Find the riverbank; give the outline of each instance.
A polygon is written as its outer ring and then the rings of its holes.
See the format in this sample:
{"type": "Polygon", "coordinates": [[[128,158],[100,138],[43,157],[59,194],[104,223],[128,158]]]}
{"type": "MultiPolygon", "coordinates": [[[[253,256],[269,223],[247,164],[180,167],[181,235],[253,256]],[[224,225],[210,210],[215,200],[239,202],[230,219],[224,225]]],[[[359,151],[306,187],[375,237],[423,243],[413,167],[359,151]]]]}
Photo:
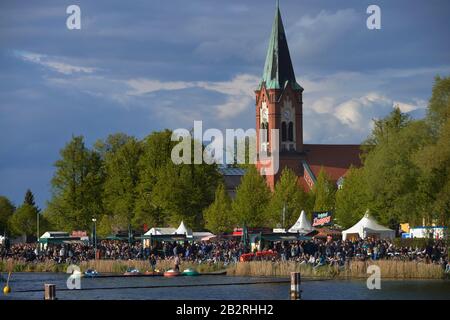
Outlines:
{"type": "MultiPolygon", "coordinates": [[[[380,260],[376,261],[354,261],[349,263],[345,268],[334,267],[327,265],[315,268],[309,265],[296,263],[291,261],[284,262],[258,261],[242,262],[235,264],[231,264],[225,267],[223,263],[211,264],[200,264],[185,262],[181,264],[181,269],[193,268],[200,272],[213,272],[226,269],[227,275],[238,276],[288,277],[291,272],[300,272],[304,278],[327,279],[354,279],[367,278],[368,274],[367,269],[369,265],[376,265],[380,267],[381,273],[381,277],[395,279],[444,279],[446,276],[441,266],[434,264],[428,264],[412,261],[403,261],[380,260]]],[[[81,262],[79,265],[82,272],[88,269],[94,269],[101,273],[115,273],[120,274],[125,272],[129,268],[135,268],[142,271],[149,270],[149,265],[147,261],[130,260],[126,261],[118,260],[90,260],[92,261],[81,262]]],[[[0,261],[0,272],[60,272],[65,273],[67,268],[67,264],[58,264],[54,262],[46,262],[34,263],[9,260],[7,261],[0,261]]],[[[158,261],[156,268],[160,270],[167,270],[173,267],[173,262],[169,260],[158,261]]]]}
{"type": "MultiPolygon", "coordinates": [[[[78,264],[82,273],[88,269],[92,269],[96,270],[100,273],[116,273],[120,274],[125,272],[129,268],[134,268],[143,272],[149,270],[150,268],[148,261],[135,260],[92,260],[88,261],[84,261],[78,264]]],[[[52,261],[35,263],[12,260],[0,261],[0,272],[61,272],[65,273],[68,265],[66,264],[59,264],[52,261]]],[[[214,264],[200,264],[187,262],[183,262],[181,266],[182,269],[193,268],[200,272],[213,272],[226,269],[222,263],[214,264]]],[[[173,262],[168,260],[162,260],[157,263],[156,268],[160,270],[167,270],[173,268],[173,262]]]]}
{"type": "Polygon", "coordinates": [[[444,279],[446,276],[444,271],[440,265],[432,264],[428,264],[412,261],[401,261],[380,260],[376,261],[355,261],[351,262],[345,267],[336,267],[327,265],[315,268],[309,265],[289,261],[285,262],[253,261],[242,263],[238,263],[227,268],[227,274],[235,276],[254,276],[277,277],[284,277],[289,276],[291,272],[300,272],[303,277],[309,278],[332,279],[356,279],[368,277],[367,268],[371,265],[376,265],[380,267],[381,275],[382,278],[400,279],[444,279]]]}

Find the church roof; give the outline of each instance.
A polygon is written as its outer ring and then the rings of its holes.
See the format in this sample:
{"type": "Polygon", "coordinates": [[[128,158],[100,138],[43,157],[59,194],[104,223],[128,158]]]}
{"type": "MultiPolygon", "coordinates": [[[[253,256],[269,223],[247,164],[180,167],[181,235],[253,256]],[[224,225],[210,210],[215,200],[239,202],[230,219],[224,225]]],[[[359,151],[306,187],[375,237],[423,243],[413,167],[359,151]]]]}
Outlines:
{"type": "Polygon", "coordinates": [[[361,166],[360,154],[361,152],[360,145],[337,145],[315,144],[304,144],[304,150],[306,154],[306,160],[310,169],[317,178],[322,167],[323,167],[332,180],[336,181],[341,177],[345,175],[351,165],[357,167],[361,166]]]}
{"type": "Polygon", "coordinates": [[[295,75],[290,55],[284,28],[279,8],[278,1],[277,2],[276,12],[272,28],[269,45],[266,58],[263,75],[258,89],[261,89],[262,85],[265,85],[266,89],[284,89],[288,84],[295,90],[304,90],[296,81],[295,75]]]}

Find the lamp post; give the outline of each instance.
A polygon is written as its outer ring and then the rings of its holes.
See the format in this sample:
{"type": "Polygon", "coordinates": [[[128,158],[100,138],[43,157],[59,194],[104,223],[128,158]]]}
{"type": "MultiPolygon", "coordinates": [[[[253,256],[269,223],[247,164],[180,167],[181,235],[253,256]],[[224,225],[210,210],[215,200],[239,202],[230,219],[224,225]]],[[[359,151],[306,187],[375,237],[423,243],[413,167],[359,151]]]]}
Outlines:
{"type": "Polygon", "coordinates": [[[96,223],[97,219],[96,218],[92,218],[93,224],[93,240],[94,248],[95,260],[97,257],[97,247],[96,230],[96,223]]]}

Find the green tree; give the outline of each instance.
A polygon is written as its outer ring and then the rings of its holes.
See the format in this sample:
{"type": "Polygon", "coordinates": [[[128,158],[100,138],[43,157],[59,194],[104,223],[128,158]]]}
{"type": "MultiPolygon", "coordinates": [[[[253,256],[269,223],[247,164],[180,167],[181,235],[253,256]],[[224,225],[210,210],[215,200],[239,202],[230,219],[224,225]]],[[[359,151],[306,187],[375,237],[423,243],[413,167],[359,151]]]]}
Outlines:
{"type": "Polygon", "coordinates": [[[118,229],[125,230],[130,225],[135,215],[136,200],[138,195],[137,187],[139,182],[140,172],[139,162],[142,155],[142,144],[134,138],[130,137],[126,140],[124,139],[120,145],[107,151],[104,155],[105,181],[103,187],[103,194],[104,206],[108,214],[114,217],[113,222],[118,223],[112,227],[116,230],[118,229]]]}
{"type": "Polygon", "coordinates": [[[367,157],[364,163],[364,167],[366,179],[370,209],[376,215],[378,215],[382,223],[387,224],[392,228],[396,228],[400,222],[409,221],[413,221],[422,215],[418,194],[418,190],[420,173],[419,169],[412,160],[412,155],[424,145],[430,142],[429,132],[424,121],[413,121],[406,127],[394,134],[390,140],[379,144],[367,157]]]}
{"type": "Polygon", "coordinates": [[[4,196],[0,196],[0,233],[3,234],[6,230],[7,232],[8,222],[10,218],[13,214],[15,210],[15,206],[12,203],[8,198],[4,196]]]}
{"type": "Polygon", "coordinates": [[[24,204],[17,208],[14,214],[10,217],[9,224],[10,228],[13,235],[22,235],[31,236],[36,235],[37,225],[37,221],[38,209],[34,206],[28,204],[24,204]]]}
{"type": "Polygon", "coordinates": [[[361,148],[363,152],[361,156],[363,161],[365,160],[367,154],[371,151],[378,145],[384,143],[388,143],[391,139],[395,139],[395,135],[402,129],[408,126],[412,121],[410,116],[404,113],[403,114],[397,105],[392,112],[386,117],[382,119],[374,120],[374,126],[372,132],[368,138],[363,142],[361,148]]]}
{"type": "Polygon", "coordinates": [[[231,209],[231,201],[228,195],[224,183],[219,183],[215,193],[215,199],[213,203],[206,209],[204,213],[205,225],[207,229],[214,233],[221,233],[226,232],[232,230],[236,223],[233,220],[231,209]]]}
{"type": "Polygon", "coordinates": [[[25,205],[26,204],[28,204],[32,206],[36,206],[34,198],[34,195],[30,189],[27,189],[24,200],[25,205]]]}
{"type": "Polygon", "coordinates": [[[257,227],[266,226],[269,224],[265,216],[267,206],[270,200],[271,192],[265,180],[258,172],[255,166],[249,166],[245,174],[242,178],[241,182],[236,191],[236,197],[232,204],[232,209],[235,221],[240,225],[245,225],[249,227],[257,227]]]}
{"type": "Polygon", "coordinates": [[[299,215],[302,210],[309,212],[312,208],[310,195],[304,191],[304,190],[298,183],[298,178],[294,171],[286,167],[282,172],[279,181],[276,183],[274,193],[273,193],[268,206],[267,215],[268,220],[273,227],[282,222],[282,213],[284,208],[285,224],[281,227],[286,228],[294,224],[299,215]]]}
{"type": "Polygon", "coordinates": [[[322,167],[318,175],[317,180],[313,188],[313,192],[315,197],[314,208],[315,211],[321,211],[334,210],[335,204],[335,198],[336,186],[323,168],[322,167]]]}
{"type": "Polygon", "coordinates": [[[99,153],[86,148],[83,137],[79,136],[73,138],[60,152],[60,159],[55,163],[56,171],[51,181],[52,191],[52,197],[48,204],[45,216],[49,218],[56,228],[68,231],[76,229],[83,229],[88,230],[91,226],[91,221],[92,217],[100,217],[104,212],[102,202],[102,192],[104,176],[101,157],[99,153]]]}
{"type": "Polygon", "coordinates": [[[40,224],[45,229],[48,225],[48,224],[45,218],[40,215],[40,209],[35,205],[34,196],[32,192],[28,189],[25,195],[23,204],[16,210],[9,220],[9,226],[13,235],[17,235],[36,236],[37,228],[37,219],[39,214],[40,224]]]}
{"type": "Polygon", "coordinates": [[[367,184],[364,175],[364,168],[350,168],[345,176],[342,188],[336,191],[336,205],[335,214],[336,222],[341,226],[345,228],[351,227],[353,225],[363,216],[368,207],[367,184]]]}
{"type": "Polygon", "coordinates": [[[171,163],[167,163],[164,167],[160,168],[156,178],[156,182],[151,194],[152,201],[156,207],[160,209],[165,215],[165,224],[174,226],[179,224],[182,219],[190,227],[200,229],[204,227],[203,211],[213,202],[216,188],[220,178],[217,168],[213,165],[199,164],[190,164],[175,165],[171,163]]]}
{"type": "Polygon", "coordinates": [[[176,142],[171,140],[172,131],[166,130],[159,132],[154,132],[147,136],[143,141],[143,153],[141,157],[139,165],[141,169],[137,190],[138,196],[136,202],[136,213],[132,223],[135,225],[141,225],[146,224],[149,226],[160,226],[167,225],[169,220],[165,215],[163,208],[157,205],[153,198],[152,193],[159,176],[163,175],[163,173],[159,173],[160,169],[171,163],[171,151],[176,142]]]}
{"type": "Polygon", "coordinates": [[[440,130],[443,125],[445,125],[450,117],[450,77],[446,77],[442,78],[438,76],[436,76],[432,91],[432,95],[429,102],[427,112],[427,119],[430,126],[435,135],[438,136],[440,130]]]}
{"type": "Polygon", "coordinates": [[[450,222],[450,137],[450,118],[440,127],[439,134],[434,143],[426,144],[413,155],[413,162],[419,167],[420,171],[419,185],[420,207],[423,213],[423,217],[430,223],[434,222],[440,224],[449,226],[450,222]]]}

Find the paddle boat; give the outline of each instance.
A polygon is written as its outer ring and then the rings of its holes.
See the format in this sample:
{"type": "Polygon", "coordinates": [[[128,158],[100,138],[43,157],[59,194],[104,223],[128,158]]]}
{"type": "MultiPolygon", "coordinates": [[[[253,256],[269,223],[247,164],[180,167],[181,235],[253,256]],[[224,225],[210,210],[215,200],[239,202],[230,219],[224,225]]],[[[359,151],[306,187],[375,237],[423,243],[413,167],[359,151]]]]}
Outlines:
{"type": "Polygon", "coordinates": [[[84,277],[88,277],[91,278],[96,277],[100,274],[95,270],[93,269],[87,269],[84,273],[84,277]]]}
{"type": "Polygon", "coordinates": [[[189,269],[185,269],[182,274],[186,276],[196,276],[200,275],[199,272],[192,268],[187,268],[189,269]]]}
{"type": "Polygon", "coordinates": [[[128,268],[126,272],[123,274],[126,276],[136,276],[141,274],[139,270],[135,268],[128,268]]]}
{"type": "Polygon", "coordinates": [[[173,277],[180,276],[181,274],[180,272],[172,269],[171,269],[164,272],[164,276],[167,277],[173,277]]]}
{"type": "Polygon", "coordinates": [[[153,271],[149,271],[151,270],[145,272],[144,274],[147,276],[163,276],[164,273],[157,269],[153,271]]]}

